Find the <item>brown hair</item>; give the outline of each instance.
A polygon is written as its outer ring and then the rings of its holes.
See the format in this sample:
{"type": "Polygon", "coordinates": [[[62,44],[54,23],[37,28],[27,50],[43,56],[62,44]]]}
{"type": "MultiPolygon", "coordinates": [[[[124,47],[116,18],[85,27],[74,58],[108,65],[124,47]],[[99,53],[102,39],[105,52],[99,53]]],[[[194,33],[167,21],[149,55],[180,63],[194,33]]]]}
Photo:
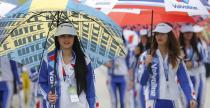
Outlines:
{"type": "MultiPolygon", "coordinates": [[[[201,61],[202,59],[202,58],[201,54],[200,54],[197,46],[199,42],[197,37],[196,36],[194,32],[192,38],[190,41],[190,45],[191,45],[193,49],[193,53],[196,53],[198,57],[198,60],[196,61],[201,61]]],[[[181,33],[179,39],[180,44],[185,55],[184,57],[185,59],[188,58],[187,54],[185,50],[186,46],[185,45],[184,33],[181,33]]]]}
{"type": "MultiPolygon", "coordinates": [[[[175,36],[173,32],[171,30],[168,34],[167,32],[168,36],[167,44],[168,48],[169,63],[171,63],[173,68],[174,68],[176,67],[178,63],[177,58],[179,58],[180,54],[181,54],[178,41],[175,36]]],[[[154,56],[155,52],[158,48],[158,44],[155,38],[156,32],[154,36],[152,39],[153,45],[152,43],[151,51],[151,55],[154,56]]]]}

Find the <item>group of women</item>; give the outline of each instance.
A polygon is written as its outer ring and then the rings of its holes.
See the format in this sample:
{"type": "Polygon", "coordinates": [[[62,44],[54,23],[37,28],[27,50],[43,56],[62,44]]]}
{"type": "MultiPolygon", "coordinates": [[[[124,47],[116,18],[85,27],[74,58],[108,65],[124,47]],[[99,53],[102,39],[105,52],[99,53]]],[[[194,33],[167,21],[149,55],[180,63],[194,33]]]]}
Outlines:
{"type": "Polygon", "coordinates": [[[129,107],[138,108],[180,108],[203,108],[205,95],[204,96],[205,90],[206,70],[204,64],[208,62],[207,60],[208,54],[208,47],[207,42],[202,35],[203,27],[196,25],[187,24],[183,24],[180,29],[180,36],[177,38],[174,34],[172,25],[168,23],[158,23],[153,31],[153,36],[147,36],[151,34],[149,34],[143,30],[140,31],[141,38],[141,42],[137,46],[132,55],[128,50],[128,54],[124,58],[120,57],[113,60],[108,64],[105,65],[108,67],[109,79],[110,83],[109,84],[112,103],[113,108],[117,108],[117,92],[119,88],[120,104],[121,108],[125,108],[127,101],[125,98],[126,91],[129,86],[132,85],[134,89],[133,96],[138,98],[136,103],[136,99],[132,100],[134,105],[130,105],[129,107]],[[138,90],[138,96],[136,96],[136,90],[138,90]],[[127,64],[123,67],[122,63],[127,64]],[[120,58],[122,61],[118,62],[120,58]],[[134,84],[130,83],[132,80],[134,84]],[[118,75],[123,72],[124,74],[118,75]],[[126,69],[127,73],[125,71],[126,69]]]}
{"type": "MultiPolygon", "coordinates": [[[[111,93],[115,98],[112,98],[113,108],[117,108],[117,89],[119,89],[121,108],[125,108],[125,100],[126,84],[126,80],[132,81],[136,82],[138,77],[138,83],[140,88],[139,92],[140,96],[140,103],[139,107],[146,108],[176,108],[180,106],[182,107],[197,108],[195,107],[201,108],[203,102],[205,83],[205,69],[204,64],[207,56],[206,47],[206,43],[200,35],[201,30],[199,31],[195,31],[193,25],[183,25],[181,28],[181,33],[178,41],[173,32],[173,27],[167,23],[158,23],[153,31],[155,35],[151,37],[151,42],[149,46],[146,41],[148,37],[146,36],[142,36],[142,42],[136,47],[135,53],[129,52],[127,56],[115,58],[106,64],[108,68],[110,79],[109,81],[111,93]],[[184,97],[184,100],[179,98],[184,97]],[[130,77],[123,77],[127,75],[130,77]]],[[[59,25],[54,36],[55,36],[55,51],[50,52],[42,62],[39,78],[40,92],[44,98],[45,107],[67,108],[67,107],[82,108],[96,108],[95,100],[94,73],[88,56],[81,50],[79,41],[75,29],[71,23],[64,23],[59,25]]],[[[136,84],[130,83],[129,84],[134,85],[136,84]]]]}

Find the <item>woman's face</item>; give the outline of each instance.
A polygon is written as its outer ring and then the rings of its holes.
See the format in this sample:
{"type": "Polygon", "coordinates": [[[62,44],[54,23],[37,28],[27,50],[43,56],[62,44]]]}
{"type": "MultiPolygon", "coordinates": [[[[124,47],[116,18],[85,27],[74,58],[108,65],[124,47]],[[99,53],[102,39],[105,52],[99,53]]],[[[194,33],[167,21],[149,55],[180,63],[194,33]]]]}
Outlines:
{"type": "Polygon", "coordinates": [[[65,35],[58,36],[58,41],[60,45],[61,49],[65,49],[72,48],[72,47],[74,43],[74,36],[68,35],[65,34],[65,35]]]}
{"type": "Polygon", "coordinates": [[[188,32],[184,33],[184,39],[187,40],[191,40],[193,36],[193,33],[191,32],[188,32]]]}
{"type": "Polygon", "coordinates": [[[166,33],[156,33],[155,38],[159,46],[160,45],[166,45],[167,43],[168,38],[168,34],[166,33]]]}
{"type": "Polygon", "coordinates": [[[140,55],[141,51],[142,50],[138,47],[136,47],[135,50],[135,55],[140,55]]]}
{"type": "Polygon", "coordinates": [[[202,32],[198,32],[197,34],[196,32],[196,36],[201,39],[203,39],[203,37],[202,32]]]}
{"type": "Polygon", "coordinates": [[[141,42],[144,44],[148,43],[147,42],[147,35],[146,37],[145,35],[141,37],[141,42]]]}

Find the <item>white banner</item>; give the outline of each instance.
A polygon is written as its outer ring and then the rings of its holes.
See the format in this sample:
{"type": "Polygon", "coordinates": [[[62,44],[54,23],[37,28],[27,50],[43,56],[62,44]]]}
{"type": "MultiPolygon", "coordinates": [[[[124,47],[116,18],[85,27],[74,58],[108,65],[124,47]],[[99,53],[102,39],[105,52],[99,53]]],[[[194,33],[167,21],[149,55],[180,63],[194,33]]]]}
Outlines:
{"type": "Polygon", "coordinates": [[[112,12],[116,12],[129,13],[136,14],[140,14],[141,10],[139,9],[125,9],[127,8],[123,9],[122,8],[114,9],[109,9],[103,8],[99,11],[101,11],[107,15],[108,14],[112,12]]]}
{"type": "Polygon", "coordinates": [[[201,0],[164,0],[166,11],[175,11],[184,12],[188,12],[189,15],[208,15],[208,12],[204,5],[199,1],[201,0]]]}
{"type": "Polygon", "coordinates": [[[101,8],[99,9],[104,8],[108,8],[112,9],[114,7],[118,0],[79,0],[81,3],[82,1],[82,3],[95,8],[101,8]]]}

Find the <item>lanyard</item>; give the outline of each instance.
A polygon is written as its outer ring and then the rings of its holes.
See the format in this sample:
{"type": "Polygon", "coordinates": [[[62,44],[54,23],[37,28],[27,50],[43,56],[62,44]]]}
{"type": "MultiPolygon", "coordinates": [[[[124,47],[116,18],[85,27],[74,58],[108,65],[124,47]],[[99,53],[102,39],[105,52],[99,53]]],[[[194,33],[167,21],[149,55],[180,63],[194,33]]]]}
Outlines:
{"type": "MultiPolygon", "coordinates": [[[[69,67],[68,68],[66,64],[66,68],[63,64],[62,69],[62,73],[64,81],[66,80],[67,76],[66,70],[68,73],[68,75],[69,77],[73,75],[74,71],[72,70],[75,70],[69,67]]],[[[71,64],[72,68],[73,67],[75,66],[71,64]]]]}
{"type": "Polygon", "coordinates": [[[192,47],[188,48],[187,49],[187,55],[190,60],[194,59],[193,58],[193,51],[192,47]]]}
{"type": "Polygon", "coordinates": [[[65,82],[66,78],[66,73],[63,66],[62,67],[62,71],[63,79],[65,82]]]}
{"type": "Polygon", "coordinates": [[[163,66],[166,80],[167,82],[169,79],[169,63],[167,59],[167,63],[164,59],[163,64],[163,66]]]}
{"type": "Polygon", "coordinates": [[[76,65],[72,64],[66,65],[65,64],[63,60],[62,53],[60,53],[60,58],[62,66],[62,70],[63,80],[65,81],[67,77],[67,73],[69,77],[75,72],[71,71],[73,70],[71,67],[75,68],[73,67],[76,65]]]}

